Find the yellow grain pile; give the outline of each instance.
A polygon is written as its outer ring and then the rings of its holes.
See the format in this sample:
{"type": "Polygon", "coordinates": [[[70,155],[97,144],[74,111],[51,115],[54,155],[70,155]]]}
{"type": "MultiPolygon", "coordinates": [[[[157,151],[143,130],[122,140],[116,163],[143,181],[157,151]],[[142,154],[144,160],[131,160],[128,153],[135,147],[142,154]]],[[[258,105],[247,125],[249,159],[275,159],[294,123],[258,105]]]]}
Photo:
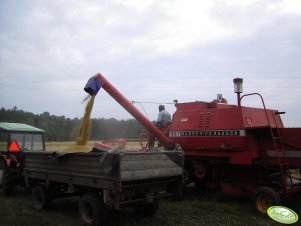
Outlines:
{"type": "Polygon", "coordinates": [[[90,117],[94,102],[94,100],[95,96],[88,96],[88,97],[84,99],[84,101],[88,100],[85,111],[84,117],[83,117],[77,138],[77,145],[85,145],[87,142],[89,138],[90,129],[90,117]]]}

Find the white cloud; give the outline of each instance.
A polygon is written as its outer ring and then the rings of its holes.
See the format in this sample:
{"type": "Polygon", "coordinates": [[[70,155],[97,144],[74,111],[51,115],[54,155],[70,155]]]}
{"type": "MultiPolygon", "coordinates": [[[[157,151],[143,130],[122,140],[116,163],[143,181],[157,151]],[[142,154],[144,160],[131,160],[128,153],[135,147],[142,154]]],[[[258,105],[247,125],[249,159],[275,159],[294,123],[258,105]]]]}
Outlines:
{"type": "Polygon", "coordinates": [[[271,1],[269,5],[268,4],[268,9],[271,11],[280,13],[289,14],[296,14],[300,15],[301,11],[301,2],[298,0],[279,0],[277,1],[271,1]]]}
{"type": "Polygon", "coordinates": [[[162,20],[156,24],[157,26],[151,29],[147,33],[133,39],[133,47],[139,49],[139,48],[148,50],[152,54],[171,54],[188,49],[196,45],[201,45],[209,42],[213,42],[217,39],[219,39],[231,32],[226,28],[219,25],[211,15],[211,12],[215,6],[214,1],[189,1],[179,0],[177,1],[164,1],[155,5],[161,14],[162,20]]]}
{"type": "Polygon", "coordinates": [[[139,12],[141,13],[149,9],[149,7],[156,1],[152,0],[142,0],[144,1],[138,0],[115,0],[113,1],[121,5],[122,5],[139,12]]]}
{"type": "MultiPolygon", "coordinates": [[[[296,3],[295,9],[289,1],[267,1],[249,0],[243,1],[237,0],[235,1],[231,0],[204,1],[192,0],[188,1],[182,0],[176,0],[174,1],[164,1],[160,2],[146,1],[140,1],[140,4],[135,1],[117,1],[117,3],[127,6],[140,12],[144,11],[151,6],[152,10],[156,9],[161,20],[155,22],[155,27],[150,26],[147,31],[136,35],[127,39],[127,46],[131,51],[120,50],[124,44],[118,41],[112,51],[109,51],[109,55],[118,59],[121,57],[126,57],[136,52],[143,51],[155,56],[164,54],[166,55],[179,54],[193,48],[232,39],[239,40],[253,35],[262,28],[273,23],[278,19],[277,15],[289,12],[294,9],[294,13],[300,13],[298,9],[300,4],[296,3]]],[[[133,14],[134,21],[129,18],[121,20],[116,18],[112,18],[113,24],[122,23],[133,23],[139,21],[141,14],[133,14]]],[[[153,23],[152,18],[149,16],[149,24],[153,23]]]]}
{"type": "Polygon", "coordinates": [[[92,2],[89,4],[88,4],[84,1],[79,1],[77,4],[73,5],[73,9],[69,12],[66,13],[69,14],[70,17],[74,18],[78,17],[82,19],[94,20],[98,15],[104,11],[104,9],[100,4],[96,4],[92,2]]]}

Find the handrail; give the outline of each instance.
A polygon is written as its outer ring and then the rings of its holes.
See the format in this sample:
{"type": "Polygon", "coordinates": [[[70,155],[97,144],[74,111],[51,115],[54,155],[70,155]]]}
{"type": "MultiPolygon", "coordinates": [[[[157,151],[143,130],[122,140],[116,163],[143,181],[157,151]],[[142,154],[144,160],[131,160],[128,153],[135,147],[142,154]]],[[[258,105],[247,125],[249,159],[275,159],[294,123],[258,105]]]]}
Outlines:
{"type": "Polygon", "coordinates": [[[261,94],[257,93],[249,93],[251,94],[246,94],[240,97],[240,104],[241,102],[244,97],[254,95],[258,95],[260,98],[262,102],[264,109],[267,120],[269,127],[271,127],[271,124],[268,116],[267,111],[263,98],[261,94]]]}
{"type": "MultiPolygon", "coordinates": [[[[282,185],[284,189],[284,190],[286,194],[288,189],[287,186],[287,178],[289,178],[291,182],[291,189],[292,187],[292,178],[290,174],[289,175],[285,174],[289,171],[289,168],[285,154],[283,157],[285,161],[287,169],[287,172],[285,172],[281,164],[282,162],[279,155],[279,150],[277,146],[271,125],[267,112],[267,111],[262,95],[258,93],[249,93],[251,94],[246,94],[242,96],[241,95],[240,101],[241,103],[242,98],[247,97],[245,96],[257,95],[259,96],[262,102],[265,112],[266,117],[268,122],[269,128],[272,138],[274,147],[276,152],[277,160],[278,161],[282,179],[282,185]]],[[[283,145],[278,128],[275,117],[275,115],[273,115],[273,117],[279,138],[280,138],[280,141],[281,149],[283,149],[283,145]]]]}

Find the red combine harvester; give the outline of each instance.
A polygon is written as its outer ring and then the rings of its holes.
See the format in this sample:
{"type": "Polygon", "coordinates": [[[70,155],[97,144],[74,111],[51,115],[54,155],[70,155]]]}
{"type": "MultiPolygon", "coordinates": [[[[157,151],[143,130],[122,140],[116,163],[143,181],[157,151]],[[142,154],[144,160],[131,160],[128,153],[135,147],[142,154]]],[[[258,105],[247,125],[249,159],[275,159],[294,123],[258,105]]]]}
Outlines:
{"type": "Polygon", "coordinates": [[[204,102],[176,103],[176,111],[173,116],[172,123],[168,130],[170,138],[176,143],[180,144],[185,153],[185,165],[187,181],[193,181],[198,186],[212,188],[220,187],[225,193],[236,195],[247,193],[253,193],[253,204],[258,213],[266,213],[267,208],[273,205],[279,205],[282,197],[293,195],[300,192],[301,188],[300,172],[301,168],[301,128],[285,128],[280,116],[283,112],[266,108],[262,96],[258,93],[252,93],[241,96],[243,79],[237,77],[234,81],[234,86],[238,101],[237,106],[228,104],[221,98],[212,102],[204,102]],[[240,104],[251,95],[258,96],[262,104],[262,108],[245,107],[240,104]]]}
{"type": "Polygon", "coordinates": [[[84,91],[95,96],[102,86],[109,94],[142,124],[151,134],[155,134],[160,142],[167,149],[173,149],[178,143],[185,152],[185,165],[186,183],[193,182],[199,187],[220,188],[226,193],[235,195],[250,194],[254,195],[252,201],[257,212],[265,214],[268,207],[280,204],[282,198],[294,195],[301,192],[300,172],[301,168],[301,128],[285,128],[280,117],[283,112],[266,108],[262,96],[258,93],[252,93],[241,96],[243,79],[239,78],[234,79],[234,86],[238,101],[238,105],[231,105],[219,95],[217,100],[210,102],[199,101],[186,103],[179,103],[175,100],[176,111],[173,116],[172,122],[164,134],[159,132],[157,128],[151,123],[114,87],[99,73],[89,79],[84,91]],[[243,107],[241,101],[251,95],[257,95],[262,103],[262,108],[243,107]]]}

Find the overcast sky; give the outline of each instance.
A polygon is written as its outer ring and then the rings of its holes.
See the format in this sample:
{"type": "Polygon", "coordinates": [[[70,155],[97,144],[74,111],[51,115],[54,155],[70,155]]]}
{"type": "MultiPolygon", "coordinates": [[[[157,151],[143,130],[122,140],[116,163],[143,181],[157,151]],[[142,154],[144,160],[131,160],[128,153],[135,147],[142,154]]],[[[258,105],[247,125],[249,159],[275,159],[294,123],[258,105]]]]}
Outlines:
{"type": "MultiPolygon", "coordinates": [[[[68,0],[0,0],[0,106],[7,109],[16,106],[20,109],[38,114],[46,111],[55,115],[64,115],[71,118],[83,116],[85,105],[80,103],[86,95],[83,88],[89,78],[97,72],[101,73],[130,100],[145,102],[169,103],[176,99],[180,102],[186,102],[198,100],[211,101],[220,93],[231,103],[236,104],[236,97],[233,91],[233,77],[244,77],[244,93],[259,92],[264,96],[267,107],[287,112],[283,119],[285,124],[290,127],[301,126],[301,83],[301,2],[297,0],[186,0],[102,0],[96,1],[68,0]]],[[[116,103],[105,91],[101,90],[96,97],[92,117],[126,119],[132,117],[116,103]]],[[[151,120],[156,119],[158,104],[135,104],[141,111],[145,111],[151,120]]],[[[261,107],[259,100],[255,98],[244,99],[243,105],[261,107]]],[[[167,110],[173,113],[176,109],[171,105],[166,105],[167,110]]]]}

